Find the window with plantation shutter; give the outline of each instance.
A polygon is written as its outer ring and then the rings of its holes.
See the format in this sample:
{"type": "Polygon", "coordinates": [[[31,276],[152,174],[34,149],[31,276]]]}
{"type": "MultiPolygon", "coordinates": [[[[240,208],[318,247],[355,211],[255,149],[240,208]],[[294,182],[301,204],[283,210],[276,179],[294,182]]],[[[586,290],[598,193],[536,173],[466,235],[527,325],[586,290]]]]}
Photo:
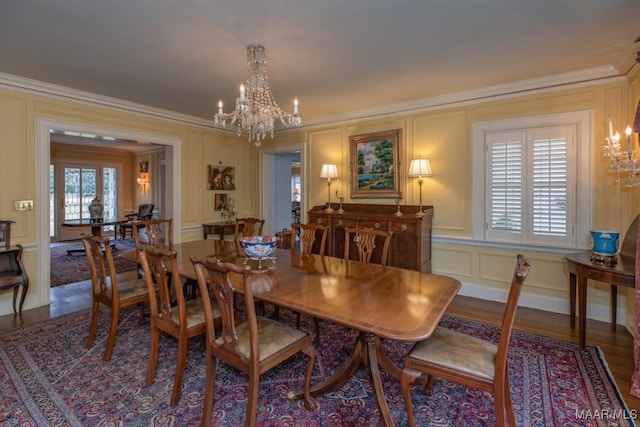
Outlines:
{"type": "Polygon", "coordinates": [[[587,229],[590,218],[579,219],[577,206],[579,199],[584,205],[589,199],[589,179],[583,179],[584,185],[580,186],[579,176],[588,177],[589,170],[580,166],[577,138],[581,132],[585,132],[590,114],[562,115],[523,120],[519,124],[515,120],[482,124],[475,129],[475,141],[483,147],[482,151],[476,149],[475,154],[483,158],[476,168],[485,178],[481,180],[475,180],[474,189],[474,202],[484,214],[480,219],[474,218],[474,237],[489,241],[520,244],[531,244],[543,246],[570,247],[583,246],[576,238],[576,228],[587,229]],[[565,116],[575,117],[575,121],[564,119],[565,116]]]}

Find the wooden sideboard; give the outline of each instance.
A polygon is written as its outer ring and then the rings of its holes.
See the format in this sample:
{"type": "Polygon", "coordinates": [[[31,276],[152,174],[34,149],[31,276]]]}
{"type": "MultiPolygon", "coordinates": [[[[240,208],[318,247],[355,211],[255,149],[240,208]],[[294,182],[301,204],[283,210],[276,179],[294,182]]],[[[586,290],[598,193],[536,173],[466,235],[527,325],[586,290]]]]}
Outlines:
{"type": "MultiPolygon", "coordinates": [[[[325,251],[327,255],[340,257],[344,254],[345,240],[344,228],[358,227],[378,229],[393,232],[389,250],[388,265],[431,273],[431,236],[433,213],[433,206],[422,206],[426,214],[421,218],[414,214],[419,210],[419,206],[407,205],[399,207],[404,216],[395,216],[397,209],[395,205],[364,204],[343,204],[344,213],[337,213],[338,206],[333,204],[334,213],[326,213],[326,205],[316,206],[308,212],[309,223],[321,224],[329,227],[325,251]]],[[[378,262],[379,255],[376,250],[372,257],[372,262],[378,262]]]]}

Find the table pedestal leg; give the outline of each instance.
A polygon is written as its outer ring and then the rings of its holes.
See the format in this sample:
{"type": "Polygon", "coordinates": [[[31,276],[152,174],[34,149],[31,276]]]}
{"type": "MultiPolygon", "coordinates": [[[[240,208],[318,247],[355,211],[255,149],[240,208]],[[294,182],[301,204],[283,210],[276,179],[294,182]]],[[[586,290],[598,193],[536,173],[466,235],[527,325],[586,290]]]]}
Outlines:
{"type": "Polygon", "coordinates": [[[612,283],[611,286],[611,328],[612,332],[616,332],[617,322],[617,285],[612,283]]]}
{"type": "MultiPolygon", "coordinates": [[[[368,368],[373,385],[379,410],[386,426],[395,426],[385,397],[380,374],[380,367],[399,380],[401,369],[394,365],[391,360],[387,357],[382,348],[379,337],[370,333],[360,332],[357,342],[345,365],[330,378],[323,382],[311,388],[311,393],[314,397],[331,391],[343,384],[362,364],[368,368]]],[[[295,398],[303,398],[302,391],[298,391],[295,398]]]]}
{"type": "Polygon", "coordinates": [[[576,274],[570,272],[569,276],[569,280],[570,302],[570,326],[572,330],[575,330],[575,326],[576,304],[576,274]]]}
{"type": "Polygon", "coordinates": [[[587,278],[583,275],[578,277],[577,295],[578,297],[578,308],[579,326],[578,328],[580,345],[583,350],[585,348],[586,338],[586,306],[587,294],[587,278]]]}

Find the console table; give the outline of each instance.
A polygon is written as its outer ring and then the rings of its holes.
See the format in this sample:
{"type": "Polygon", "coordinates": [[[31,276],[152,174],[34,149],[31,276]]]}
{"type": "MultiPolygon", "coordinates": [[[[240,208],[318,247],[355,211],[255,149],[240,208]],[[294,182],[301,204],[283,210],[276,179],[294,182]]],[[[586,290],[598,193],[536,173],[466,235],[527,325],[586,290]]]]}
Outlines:
{"type": "MultiPolygon", "coordinates": [[[[235,233],[235,222],[228,223],[226,222],[218,222],[212,223],[202,224],[203,234],[203,239],[207,239],[209,234],[218,234],[220,239],[218,240],[224,240],[224,233],[234,235],[235,233]]],[[[239,226],[240,232],[244,227],[244,223],[240,223],[239,226]]]]}
{"type": "Polygon", "coordinates": [[[587,291],[587,279],[595,280],[610,284],[611,288],[611,328],[615,331],[617,322],[616,318],[617,304],[617,286],[635,287],[635,259],[622,255],[617,256],[617,264],[613,266],[608,266],[591,262],[591,252],[565,254],[569,273],[570,297],[570,323],[572,330],[575,329],[576,295],[577,291],[579,325],[578,330],[581,349],[585,347],[586,337],[586,313],[587,291]]]}
{"type": "MultiPolygon", "coordinates": [[[[326,205],[316,206],[308,212],[309,222],[329,226],[325,251],[326,255],[339,257],[343,256],[345,245],[345,234],[344,229],[355,227],[379,229],[385,231],[393,232],[390,243],[388,258],[388,265],[408,269],[431,273],[431,236],[433,212],[433,206],[423,206],[425,213],[422,218],[415,215],[419,210],[419,206],[408,205],[400,206],[402,216],[395,215],[398,208],[394,205],[364,204],[342,204],[344,213],[337,213],[338,205],[332,205],[334,212],[326,213],[326,205]]],[[[379,262],[380,256],[379,251],[374,251],[371,262],[379,262]]],[[[320,249],[315,247],[316,252],[320,249]]]]}

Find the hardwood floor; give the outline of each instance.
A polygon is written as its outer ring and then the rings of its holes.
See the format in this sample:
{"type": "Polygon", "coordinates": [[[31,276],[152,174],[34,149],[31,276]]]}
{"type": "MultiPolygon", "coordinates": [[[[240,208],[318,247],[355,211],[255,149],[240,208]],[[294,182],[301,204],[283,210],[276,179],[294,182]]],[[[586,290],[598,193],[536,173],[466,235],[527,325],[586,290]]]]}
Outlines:
{"type": "MultiPolygon", "coordinates": [[[[587,320],[587,346],[598,346],[603,350],[608,366],[616,381],[621,394],[630,409],[640,413],[640,400],[629,394],[631,376],[634,368],[633,355],[633,336],[623,327],[618,325],[614,333],[609,323],[591,320],[587,320]]],[[[91,306],[90,287],[90,280],[57,287],[52,289],[51,302],[49,306],[24,311],[22,318],[12,315],[0,316],[0,331],[8,330],[20,325],[31,324],[87,308],[91,306]]],[[[568,316],[519,306],[514,328],[520,330],[557,339],[578,343],[578,333],[570,329],[568,316]]],[[[447,312],[452,315],[497,325],[500,323],[504,304],[461,296],[457,296],[447,312]]],[[[122,277],[132,277],[136,272],[127,272],[122,277]]]]}

